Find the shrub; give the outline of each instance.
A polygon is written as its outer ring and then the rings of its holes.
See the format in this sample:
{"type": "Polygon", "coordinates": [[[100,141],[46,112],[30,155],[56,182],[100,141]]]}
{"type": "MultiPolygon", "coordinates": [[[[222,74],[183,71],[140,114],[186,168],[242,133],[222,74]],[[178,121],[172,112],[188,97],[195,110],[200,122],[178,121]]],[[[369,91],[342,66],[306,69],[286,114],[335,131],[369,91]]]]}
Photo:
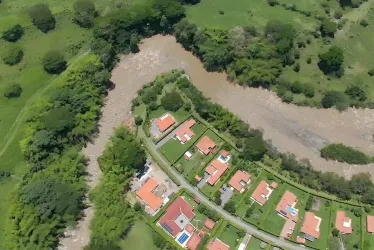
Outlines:
{"type": "Polygon", "coordinates": [[[48,5],[44,4],[36,4],[30,8],[29,14],[31,18],[34,25],[43,32],[46,33],[51,30],[55,29],[55,19],[52,14],[51,10],[49,9],[48,5]]]}
{"type": "Polygon", "coordinates": [[[371,207],[369,206],[365,206],[364,209],[366,213],[370,213],[371,211],[371,207]]]}
{"type": "Polygon", "coordinates": [[[23,35],[24,34],[24,30],[22,26],[18,24],[17,24],[4,32],[2,36],[3,39],[9,42],[15,42],[19,40],[23,35]]]}
{"type": "Polygon", "coordinates": [[[64,58],[64,56],[58,51],[53,50],[48,52],[47,52],[42,59],[42,63],[45,70],[47,72],[51,74],[58,74],[64,71],[67,67],[67,62],[64,58]]]}
{"type": "Polygon", "coordinates": [[[268,0],[268,4],[271,6],[279,5],[279,4],[278,0],[268,0]]]}
{"type": "Polygon", "coordinates": [[[3,56],[3,60],[5,64],[12,66],[17,64],[21,62],[24,54],[22,49],[18,46],[14,45],[10,46],[9,47],[4,53],[3,56]]]}
{"type": "Polygon", "coordinates": [[[324,36],[334,37],[334,33],[335,33],[337,29],[337,25],[336,23],[329,20],[330,19],[325,18],[324,20],[323,18],[320,28],[321,34],[324,36]]]}
{"type": "Polygon", "coordinates": [[[360,22],[360,25],[364,27],[366,27],[370,24],[364,19],[363,18],[360,22]]]}
{"type": "Polygon", "coordinates": [[[373,76],[374,74],[374,69],[370,69],[368,72],[369,76],[373,76]]]}
{"type": "Polygon", "coordinates": [[[14,84],[6,88],[4,92],[4,96],[9,99],[10,98],[16,98],[20,96],[22,92],[22,88],[21,87],[19,84],[14,84]]]}
{"type": "Polygon", "coordinates": [[[143,119],[141,117],[137,116],[135,118],[135,123],[138,127],[139,126],[143,123],[143,119]]]}
{"type": "Polygon", "coordinates": [[[349,86],[345,91],[344,93],[348,95],[352,100],[361,101],[365,101],[367,98],[366,92],[364,90],[361,86],[353,85],[354,86],[349,86]]]}
{"type": "Polygon", "coordinates": [[[340,19],[343,15],[343,13],[341,9],[336,9],[338,10],[335,10],[334,16],[336,19],[340,19]]]}
{"type": "Polygon", "coordinates": [[[338,103],[349,103],[349,97],[344,93],[336,91],[330,91],[326,93],[326,94],[323,98],[321,103],[324,109],[325,108],[330,108],[334,106],[338,103]]]}
{"type": "Polygon", "coordinates": [[[300,70],[300,64],[298,63],[296,63],[294,67],[293,66],[293,70],[296,72],[299,72],[300,70]]]}
{"type": "Polygon", "coordinates": [[[319,55],[320,60],[318,64],[319,67],[324,74],[329,75],[341,76],[344,72],[342,66],[344,59],[343,51],[340,47],[334,46],[333,46],[329,48],[329,50],[324,53],[319,55]]]}
{"type": "Polygon", "coordinates": [[[308,57],[306,62],[308,63],[306,64],[311,64],[312,60],[311,57],[308,57]]]}
{"type": "Polygon", "coordinates": [[[75,13],[74,21],[81,27],[85,28],[89,28],[93,26],[94,22],[94,18],[96,17],[97,13],[96,11],[94,2],[91,0],[76,0],[73,6],[75,13]]]}
{"type": "Polygon", "coordinates": [[[315,89],[313,85],[309,84],[304,84],[303,89],[303,91],[301,92],[303,92],[305,96],[310,98],[314,97],[315,91],[315,89]]]}
{"type": "Polygon", "coordinates": [[[172,111],[177,111],[183,105],[183,101],[180,95],[177,91],[173,91],[169,93],[166,93],[161,99],[161,103],[165,110],[172,111]]]}
{"type": "Polygon", "coordinates": [[[334,237],[338,237],[339,236],[339,232],[335,227],[332,232],[332,234],[334,237]]]}
{"type": "Polygon", "coordinates": [[[359,151],[353,148],[346,146],[342,144],[331,144],[329,145],[324,147],[320,150],[322,158],[336,160],[340,162],[345,162],[351,164],[367,164],[371,162],[371,161],[370,157],[369,157],[362,152],[359,151]]]}

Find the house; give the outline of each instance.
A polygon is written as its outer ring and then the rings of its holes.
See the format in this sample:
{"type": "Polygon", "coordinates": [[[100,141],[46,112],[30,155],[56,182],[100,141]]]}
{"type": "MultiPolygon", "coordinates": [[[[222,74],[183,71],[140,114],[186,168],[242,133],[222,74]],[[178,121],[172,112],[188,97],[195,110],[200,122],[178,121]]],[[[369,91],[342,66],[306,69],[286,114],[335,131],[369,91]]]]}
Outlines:
{"type": "Polygon", "coordinates": [[[198,235],[194,233],[193,233],[190,238],[186,245],[187,249],[192,250],[197,250],[202,240],[202,239],[203,238],[198,235]]]}
{"type": "Polygon", "coordinates": [[[373,234],[374,234],[374,216],[367,216],[367,232],[373,234]]]}
{"type": "Polygon", "coordinates": [[[216,159],[217,160],[214,160],[206,167],[205,172],[211,176],[207,179],[207,183],[213,186],[214,185],[219,181],[221,177],[226,171],[228,169],[228,165],[223,163],[216,159]]]}
{"type": "Polygon", "coordinates": [[[298,209],[295,208],[297,202],[298,202],[297,198],[292,192],[288,191],[286,191],[282,197],[276,208],[276,212],[277,211],[279,215],[288,219],[292,219],[295,222],[297,222],[298,218],[298,209]]]}
{"type": "Polygon", "coordinates": [[[168,234],[174,238],[175,238],[179,235],[195,216],[193,212],[194,208],[187,203],[182,197],[178,197],[166,210],[164,216],[159,220],[157,224],[163,228],[168,234]]]}
{"type": "Polygon", "coordinates": [[[252,195],[251,194],[251,199],[258,203],[258,204],[262,206],[265,205],[271,194],[274,190],[273,186],[274,187],[276,187],[276,184],[275,186],[273,182],[271,186],[269,186],[264,180],[260,182],[260,183],[256,188],[252,195]]]}
{"type": "Polygon", "coordinates": [[[251,175],[243,171],[238,170],[230,180],[229,183],[230,186],[236,190],[241,193],[244,192],[245,188],[250,182],[251,175]]]}
{"type": "Polygon", "coordinates": [[[228,154],[230,153],[225,150],[221,151],[221,152],[218,158],[218,161],[219,159],[222,163],[226,163],[230,160],[231,156],[228,154]]]}
{"type": "Polygon", "coordinates": [[[345,216],[345,212],[343,211],[337,211],[335,226],[337,230],[343,234],[351,234],[352,232],[352,222],[350,218],[345,216]]]}
{"type": "Polygon", "coordinates": [[[216,145],[208,136],[204,136],[196,145],[198,149],[201,154],[207,155],[215,149],[216,145]]]}
{"type": "Polygon", "coordinates": [[[142,201],[142,203],[148,206],[155,212],[162,206],[162,200],[153,193],[153,191],[158,187],[158,183],[153,179],[151,178],[147,180],[147,181],[138,191],[136,194],[138,198],[142,201]]]}
{"type": "Polygon", "coordinates": [[[175,120],[173,116],[169,114],[165,114],[156,120],[156,124],[158,128],[162,133],[166,131],[168,129],[173,125],[175,124],[175,120]]]}
{"type": "Polygon", "coordinates": [[[204,223],[203,224],[204,227],[210,230],[214,230],[213,229],[215,225],[215,222],[214,221],[210,219],[206,219],[204,223]]]}
{"type": "Polygon", "coordinates": [[[230,248],[230,247],[221,241],[217,238],[215,239],[213,239],[208,245],[207,250],[229,250],[230,248]]]}
{"type": "Polygon", "coordinates": [[[187,121],[181,125],[179,129],[176,132],[174,137],[177,139],[183,144],[190,140],[195,134],[194,133],[191,129],[195,124],[196,123],[195,120],[191,119],[192,120],[187,121]]]}
{"type": "Polygon", "coordinates": [[[304,238],[310,241],[314,241],[314,240],[319,238],[320,236],[320,227],[322,219],[321,218],[316,216],[314,213],[310,212],[306,212],[304,221],[302,225],[301,232],[305,234],[305,236],[304,238]]]}

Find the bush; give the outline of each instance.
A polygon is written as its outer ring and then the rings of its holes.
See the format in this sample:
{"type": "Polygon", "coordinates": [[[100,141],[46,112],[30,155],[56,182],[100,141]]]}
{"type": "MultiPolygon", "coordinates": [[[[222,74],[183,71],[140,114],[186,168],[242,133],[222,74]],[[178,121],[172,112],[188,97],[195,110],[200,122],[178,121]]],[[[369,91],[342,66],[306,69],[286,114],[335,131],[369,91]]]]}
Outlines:
{"type": "Polygon", "coordinates": [[[326,94],[323,98],[321,103],[324,109],[325,108],[330,108],[334,106],[338,103],[349,103],[349,97],[344,93],[336,91],[330,91],[326,93],[326,94]]]}
{"type": "Polygon", "coordinates": [[[329,75],[334,75],[339,77],[343,74],[344,70],[342,67],[342,65],[344,61],[344,56],[343,51],[340,47],[334,46],[333,46],[329,48],[329,50],[324,53],[319,55],[320,60],[318,64],[319,67],[324,74],[329,75]]]}
{"type": "Polygon", "coordinates": [[[351,164],[367,164],[371,162],[371,161],[370,157],[369,157],[362,152],[359,151],[353,148],[346,146],[342,144],[331,144],[329,145],[324,147],[320,150],[322,158],[336,160],[340,162],[345,162],[351,164]]]}
{"type": "Polygon", "coordinates": [[[3,56],[3,60],[5,64],[12,66],[17,64],[21,62],[24,54],[22,49],[18,46],[14,45],[10,46],[9,47],[4,53],[3,56]]]}
{"type": "Polygon", "coordinates": [[[176,111],[181,107],[183,106],[183,101],[180,95],[177,91],[173,91],[169,93],[166,93],[161,99],[161,103],[165,110],[172,111],[176,111]]]}
{"type": "Polygon", "coordinates": [[[14,84],[5,89],[4,94],[5,97],[9,99],[10,98],[16,98],[20,96],[22,92],[22,89],[20,85],[18,84],[14,84]]]}
{"type": "Polygon", "coordinates": [[[368,72],[369,76],[373,76],[374,74],[374,69],[370,69],[368,72]]]}
{"type": "Polygon", "coordinates": [[[331,21],[326,18],[324,20],[323,18],[320,28],[321,34],[324,36],[328,36],[333,38],[335,33],[337,29],[337,25],[336,23],[331,21]]]}
{"type": "Polygon", "coordinates": [[[356,217],[361,217],[362,215],[362,208],[361,207],[359,208],[355,208],[353,212],[356,217]]]}
{"type": "Polygon", "coordinates": [[[294,67],[293,66],[293,70],[296,72],[299,72],[300,70],[300,64],[298,63],[296,63],[294,67]]]}
{"type": "Polygon", "coordinates": [[[345,91],[344,93],[348,95],[352,100],[360,101],[361,102],[366,100],[367,98],[366,92],[365,91],[361,86],[353,85],[354,86],[349,86],[345,91]]]}
{"type": "Polygon", "coordinates": [[[335,227],[332,232],[332,234],[334,237],[338,237],[340,233],[335,227]]]}
{"type": "Polygon", "coordinates": [[[47,52],[42,59],[42,63],[45,70],[47,72],[51,74],[59,74],[64,71],[67,67],[67,61],[65,60],[63,55],[58,51],[53,50],[48,52],[47,52]]]}
{"type": "Polygon", "coordinates": [[[141,117],[137,116],[135,118],[135,123],[138,127],[139,126],[143,123],[143,119],[141,117]]]}
{"type": "Polygon", "coordinates": [[[340,19],[343,15],[343,13],[341,9],[336,9],[334,15],[334,16],[336,19],[340,19]]]}
{"type": "Polygon", "coordinates": [[[23,35],[24,34],[24,30],[22,26],[18,24],[17,24],[4,32],[2,36],[3,39],[9,42],[15,42],[19,40],[23,35]]]}
{"type": "Polygon", "coordinates": [[[363,18],[360,22],[360,25],[364,27],[366,27],[370,24],[364,19],[363,18]]]}
{"type": "Polygon", "coordinates": [[[51,10],[49,9],[48,5],[44,4],[36,4],[30,8],[29,14],[31,18],[34,25],[43,32],[46,33],[51,30],[55,29],[55,19],[52,14],[51,10]]]}
{"type": "Polygon", "coordinates": [[[305,96],[310,98],[314,97],[315,91],[315,89],[313,85],[309,84],[304,84],[303,89],[303,91],[301,92],[303,92],[305,96]]]}
{"type": "Polygon", "coordinates": [[[96,17],[97,13],[96,11],[94,2],[91,0],[76,0],[73,6],[75,13],[74,21],[81,27],[85,28],[89,28],[93,26],[94,22],[94,18],[96,17]]]}
{"type": "Polygon", "coordinates": [[[278,0],[268,0],[268,4],[271,6],[279,5],[279,4],[278,0]]]}
{"type": "Polygon", "coordinates": [[[311,64],[312,60],[311,57],[308,57],[306,62],[308,63],[306,64],[311,64]]]}

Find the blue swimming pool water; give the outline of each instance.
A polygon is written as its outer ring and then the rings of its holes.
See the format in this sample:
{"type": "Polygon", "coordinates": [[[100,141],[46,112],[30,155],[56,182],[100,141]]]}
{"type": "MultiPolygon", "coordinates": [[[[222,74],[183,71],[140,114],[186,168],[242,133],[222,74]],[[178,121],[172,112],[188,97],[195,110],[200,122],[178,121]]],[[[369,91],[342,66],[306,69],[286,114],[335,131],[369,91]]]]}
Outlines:
{"type": "Polygon", "coordinates": [[[297,215],[297,211],[293,208],[289,206],[287,206],[286,210],[293,215],[297,215]]]}
{"type": "Polygon", "coordinates": [[[180,244],[184,244],[184,242],[190,237],[185,233],[184,233],[179,237],[178,241],[180,244]]]}

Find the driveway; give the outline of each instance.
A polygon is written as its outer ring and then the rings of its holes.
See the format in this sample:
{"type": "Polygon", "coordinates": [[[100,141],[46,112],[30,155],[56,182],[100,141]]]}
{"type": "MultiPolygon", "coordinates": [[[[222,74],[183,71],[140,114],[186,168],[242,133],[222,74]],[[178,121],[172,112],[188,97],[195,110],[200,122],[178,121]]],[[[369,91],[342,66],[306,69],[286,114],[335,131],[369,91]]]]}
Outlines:
{"type": "Polygon", "coordinates": [[[220,199],[221,197],[221,206],[224,206],[230,199],[233,194],[233,190],[224,184],[222,187],[223,192],[222,193],[220,199]]]}
{"type": "Polygon", "coordinates": [[[202,189],[204,185],[205,185],[207,181],[210,176],[210,175],[205,172],[204,171],[204,175],[203,177],[197,185],[198,188],[201,189],[202,189]]]}

